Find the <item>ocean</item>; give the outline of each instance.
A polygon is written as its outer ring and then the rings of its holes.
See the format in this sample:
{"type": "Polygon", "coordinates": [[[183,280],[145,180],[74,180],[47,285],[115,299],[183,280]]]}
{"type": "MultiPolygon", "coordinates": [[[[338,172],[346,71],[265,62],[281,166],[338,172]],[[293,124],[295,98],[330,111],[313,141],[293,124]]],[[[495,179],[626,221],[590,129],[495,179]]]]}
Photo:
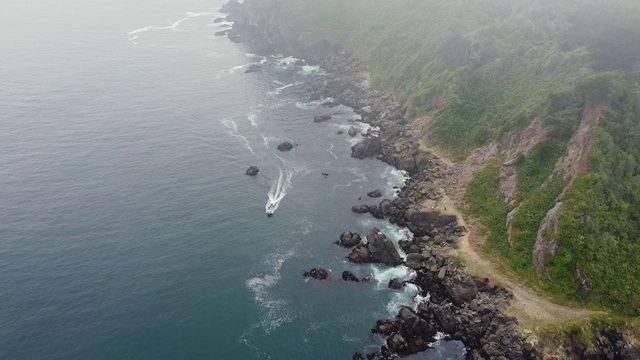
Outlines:
{"type": "MultiPolygon", "coordinates": [[[[320,68],[301,64],[293,58],[275,54],[257,54],[250,48],[214,34],[229,25],[214,22],[224,1],[107,1],[37,1],[4,3],[0,27],[0,359],[347,359],[356,351],[371,352],[384,342],[369,332],[377,319],[394,317],[401,305],[416,306],[416,289],[410,285],[400,292],[386,288],[391,277],[410,278],[407,269],[347,263],[348,251],[333,244],[346,229],[363,233],[377,226],[396,242],[412,234],[385,221],[351,213],[351,205],[378,202],[365,194],[379,188],[388,199],[406,179],[404,174],[374,159],[350,159],[350,147],[360,139],[345,134],[350,125],[374,133],[351,109],[342,106],[330,108],[308,100],[312,83],[327,76],[320,68]],[[306,280],[301,274],[315,266],[331,270],[329,281],[306,280]],[[356,284],[339,280],[344,269],[373,280],[356,284]],[[297,145],[289,152],[278,152],[275,147],[284,140],[297,145]],[[270,200],[279,203],[273,217],[266,216],[264,207],[270,200]],[[260,174],[253,178],[243,173],[251,165],[259,166],[260,174]],[[331,114],[332,120],[314,124],[313,115],[331,114]],[[243,73],[251,64],[262,64],[261,72],[243,73]]],[[[428,351],[410,359],[463,359],[462,343],[441,339],[428,351]]]]}

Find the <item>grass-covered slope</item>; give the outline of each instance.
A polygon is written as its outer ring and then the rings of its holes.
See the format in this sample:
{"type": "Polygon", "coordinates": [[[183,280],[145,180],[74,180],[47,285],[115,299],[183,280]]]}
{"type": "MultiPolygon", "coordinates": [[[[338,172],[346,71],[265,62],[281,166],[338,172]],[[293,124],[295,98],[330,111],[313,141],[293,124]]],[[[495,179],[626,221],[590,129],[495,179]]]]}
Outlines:
{"type": "Polygon", "coordinates": [[[586,303],[592,301],[629,314],[640,314],[640,98],[640,2],[632,0],[400,0],[244,0],[255,8],[254,14],[264,14],[264,22],[275,23],[287,33],[309,43],[324,39],[339,43],[359,61],[362,68],[371,72],[374,86],[392,93],[407,107],[411,118],[428,117],[431,125],[423,136],[427,143],[435,144],[460,158],[492,140],[498,143],[528,126],[535,119],[540,119],[548,131],[546,137],[530,151],[512,159],[518,174],[516,200],[512,205],[506,204],[498,188],[501,159],[476,175],[467,190],[471,210],[489,229],[487,249],[500,257],[528,283],[547,289],[558,298],[586,303]],[[568,152],[570,140],[578,129],[587,107],[605,109],[594,125],[593,142],[587,168],[576,178],[567,179],[555,166],[568,152]],[[558,233],[544,235],[557,240],[557,252],[545,257],[546,274],[542,276],[533,264],[532,254],[540,224],[562,193],[564,205],[558,218],[558,233]],[[516,207],[509,243],[505,225],[506,215],[516,207]]]}

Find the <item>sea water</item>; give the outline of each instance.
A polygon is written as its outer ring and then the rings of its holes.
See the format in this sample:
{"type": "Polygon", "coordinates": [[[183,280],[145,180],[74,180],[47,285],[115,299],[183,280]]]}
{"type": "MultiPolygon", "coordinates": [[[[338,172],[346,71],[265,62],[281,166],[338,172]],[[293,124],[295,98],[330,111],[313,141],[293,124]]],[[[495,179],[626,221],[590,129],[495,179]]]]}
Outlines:
{"type": "MultiPolygon", "coordinates": [[[[254,54],[252,49],[213,35],[229,25],[213,22],[223,1],[186,0],[182,1],[41,1],[6,3],[0,16],[0,114],[0,359],[346,359],[355,351],[374,351],[384,340],[369,333],[377,318],[393,318],[401,305],[415,306],[416,289],[410,286],[399,292],[385,287],[392,277],[409,278],[413,275],[405,269],[347,263],[348,251],[332,244],[345,229],[363,233],[377,226],[396,242],[411,235],[383,221],[350,213],[352,204],[377,202],[365,194],[379,188],[390,199],[406,176],[376,160],[351,159],[349,147],[360,139],[347,136],[348,127],[367,128],[348,107],[325,108],[318,102],[308,102],[311,83],[326,76],[318,67],[296,64],[296,59],[272,54],[254,54]],[[316,266],[331,270],[330,281],[304,280],[302,273],[316,266]],[[355,284],[339,280],[344,269],[373,281],[355,284]],[[289,152],[278,152],[275,147],[284,140],[297,145],[289,152]],[[277,201],[275,215],[267,218],[264,204],[277,201]],[[317,125],[312,118],[319,114],[331,114],[332,120],[317,125]],[[243,175],[249,164],[260,167],[256,178],[243,175]],[[244,74],[250,64],[263,64],[260,73],[244,74]]],[[[414,358],[462,358],[461,343],[439,340],[433,349],[414,358]]]]}

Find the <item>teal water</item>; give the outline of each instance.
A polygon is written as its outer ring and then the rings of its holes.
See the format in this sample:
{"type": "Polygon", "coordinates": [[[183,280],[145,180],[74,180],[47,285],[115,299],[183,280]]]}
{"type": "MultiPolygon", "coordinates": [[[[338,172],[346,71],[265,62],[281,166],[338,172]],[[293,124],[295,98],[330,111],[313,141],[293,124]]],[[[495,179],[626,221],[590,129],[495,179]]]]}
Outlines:
{"type": "MultiPolygon", "coordinates": [[[[385,288],[390,277],[409,276],[405,270],[356,265],[345,262],[346,250],[331,245],[344,230],[365,232],[376,225],[396,240],[411,235],[382,221],[351,214],[351,205],[367,200],[365,193],[379,187],[389,199],[405,177],[377,160],[351,160],[349,148],[357,139],[335,133],[352,125],[367,129],[349,108],[327,109],[307,101],[310,83],[325,76],[319,68],[295,65],[292,58],[251,54],[251,49],[213,35],[221,26],[212,22],[222,1],[187,0],[180,2],[140,0],[133,4],[120,0],[79,2],[67,0],[55,3],[41,1],[5,4],[0,24],[0,197],[0,359],[346,359],[355,351],[373,351],[382,341],[369,333],[376,319],[392,317],[401,304],[414,304],[415,288],[396,293],[385,288]],[[329,282],[304,281],[301,273],[316,265],[333,271],[329,282]],[[374,277],[371,283],[345,283],[338,280],[343,269],[374,277]],[[263,211],[270,194],[282,198],[274,216],[268,219],[263,211]],[[276,151],[275,146],[284,139],[300,145],[287,154],[276,151]],[[329,113],[335,118],[324,124],[313,124],[312,117],[320,113],[329,113]],[[263,62],[262,73],[243,74],[248,64],[263,62]],[[262,171],[256,178],[243,175],[248,165],[257,165],[262,171]]],[[[462,358],[459,342],[439,341],[435,349],[418,357],[431,359],[462,358]]]]}

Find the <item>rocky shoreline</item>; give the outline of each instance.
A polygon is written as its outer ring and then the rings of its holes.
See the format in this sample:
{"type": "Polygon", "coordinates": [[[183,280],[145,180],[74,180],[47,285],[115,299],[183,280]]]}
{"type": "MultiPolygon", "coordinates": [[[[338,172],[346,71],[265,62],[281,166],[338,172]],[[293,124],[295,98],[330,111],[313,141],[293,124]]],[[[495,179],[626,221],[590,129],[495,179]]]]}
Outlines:
{"type": "MultiPolygon", "coordinates": [[[[337,243],[344,248],[353,248],[347,259],[355,263],[371,262],[392,266],[403,264],[417,273],[416,277],[409,281],[417,286],[421,295],[427,299],[419,304],[416,311],[407,307],[401,308],[395,319],[380,319],[370,331],[386,338],[386,344],[377,352],[365,355],[355,352],[353,359],[387,359],[397,356],[405,356],[426,350],[438,331],[446,333],[450,338],[462,341],[466,347],[468,359],[534,359],[543,357],[533,342],[520,334],[517,320],[505,314],[512,296],[505,290],[491,285],[488,280],[470,277],[461,262],[449,256],[458,239],[467,230],[457,224],[456,216],[439,213],[428,206],[443,197],[443,178],[450,175],[445,164],[432,154],[420,149],[419,140],[413,138],[404,110],[388,95],[370,88],[367,74],[360,71],[356,61],[337,45],[325,41],[312,45],[300,44],[294,37],[282,32],[275,20],[258,27],[249,0],[242,4],[232,0],[224,8],[234,25],[227,35],[232,41],[249,43],[253,47],[273,53],[281,53],[304,59],[309,63],[320,65],[328,74],[328,79],[314,83],[311,100],[331,99],[323,103],[327,106],[343,105],[353,108],[361,117],[361,121],[379,129],[376,134],[363,134],[364,140],[352,147],[352,157],[361,159],[374,157],[409,174],[410,178],[394,200],[384,199],[377,205],[355,205],[352,210],[361,214],[369,213],[373,216],[407,228],[414,234],[413,239],[400,241],[399,245],[407,255],[403,262],[392,243],[376,228],[367,233],[368,243],[362,244],[360,235],[345,232],[337,243]]],[[[620,334],[613,329],[605,329],[600,333],[603,346],[587,350],[572,346],[568,354],[584,358],[598,358],[612,353],[626,359],[620,334]]],[[[322,269],[313,269],[304,276],[327,279],[322,269]]],[[[343,274],[344,281],[359,281],[353,274],[343,274]]]]}

